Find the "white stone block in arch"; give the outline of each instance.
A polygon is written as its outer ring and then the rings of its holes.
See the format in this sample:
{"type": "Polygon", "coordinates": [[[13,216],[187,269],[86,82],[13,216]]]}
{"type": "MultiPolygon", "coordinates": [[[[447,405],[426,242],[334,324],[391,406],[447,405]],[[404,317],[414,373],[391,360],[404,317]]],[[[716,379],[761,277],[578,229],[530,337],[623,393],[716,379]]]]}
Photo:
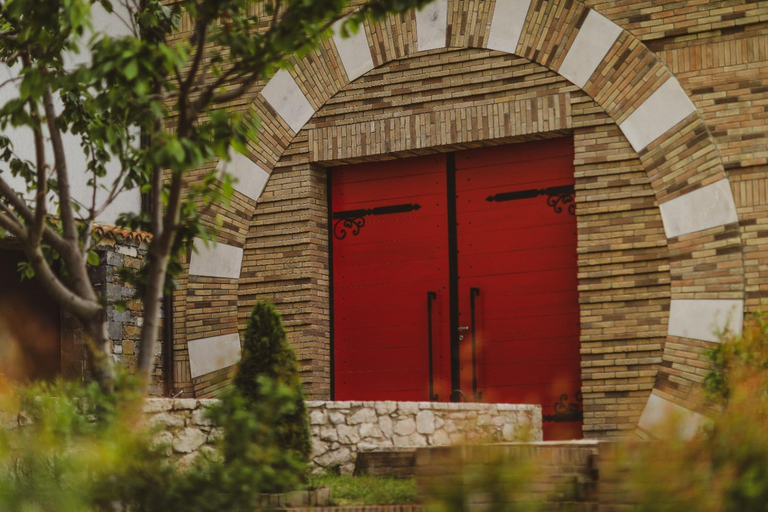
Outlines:
{"type": "Polygon", "coordinates": [[[211,243],[206,247],[205,243],[201,238],[196,238],[193,243],[194,251],[191,256],[189,271],[189,276],[200,276],[239,279],[243,257],[243,249],[238,247],[228,245],[221,243],[211,243]]]}
{"type": "Polygon", "coordinates": [[[188,347],[190,363],[190,369],[192,378],[196,378],[233,365],[238,363],[241,357],[241,347],[238,333],[188,341],[188,347]]]}
{"type": "Polygon", "coordinates": [[[586,18],[558,71],[564,77],[582,89],[603,60],[622,32],[622,28],[617,25],[594,10],[590,10],[586,18]]]}
{"type": "Polygon", "coordinates": [[[272,107],[286,122],[294,132],[298,133],[314,114],[314,109],[290,73],[286,69],[281,69],[274,75],[262,90],[261,94],[272,107]]]}
{"type": "Polygon", "coordinates": [[[348,38],[343,38],[340,33],[340,28],[344,21],[343,19],[334,24],[333,29],[334,34],[333,40],[349,80],[353,81],[374,68],[374,64],[370,48],[365,31],[364,26],[360,26],[357,34],[350,34],[348,38]]]}
{"type": "Polygon", "coordinates": [[[656,394],[651,394],[638,423],[639,428],[657,438],[668,438],[671,434],[682,440],[688,440],[695,436],[710,420],[705,416],[674,403],[656,394]]]}
{"type": "Polygon", "coordinates": [[[738,216],[732,191],[728,179],[723,179],[661,204],[660,209],[664,228],[667,237],[671,238],[719,226],[738,222],[738,216]]]}
{"type": "Polygon", "coordinates": [[[441,48],[445,48],[447,44],[448,0],[434,0],[422,9],[416,11],[417,42],[419,51],[423,51],[441,48]]]}
{"type": "Polygon", "coordinates": [[[229,156],[231,161],[220,160],[217,169],[221,178],[225,172],[236,178],[236,182],[233,186],[235,190],[254,200],[258,200],[262,193],[268,181],[270,174],[260,166],[254,162],[248,157],[230,148],[229,156]]]}
{"type": "Polygon", "coordinates": [[[503,51],[510,53],[515,53],[518,44],[521,36],[531,2],[531,0],[497,0],[492,17],[487,46],[488,49],[503,51]]]}
{"type": "Polygon", "coordinates": [[[744,314],[744,302],[740,300],[685,300],[673,299],[670,304],[668,335],[712,342],[720,342],[717,332],[723,332],[727,327],[732,334],[737,335],[741,334],[744,314]]]}
{"type": "Polygon", "coordinates": [[[653,93],[625,120],[619,126],[636,152],[640,152],[688,116],[696,112],[696,108],[676,78],[671,77],[653,93]]]}

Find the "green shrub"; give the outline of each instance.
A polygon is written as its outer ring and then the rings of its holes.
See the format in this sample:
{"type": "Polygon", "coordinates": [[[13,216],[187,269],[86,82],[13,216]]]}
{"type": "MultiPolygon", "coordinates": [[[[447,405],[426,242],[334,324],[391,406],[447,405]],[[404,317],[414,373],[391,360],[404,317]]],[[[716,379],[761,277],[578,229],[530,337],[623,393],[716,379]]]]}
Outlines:
{"type": "MultiPolygon", "coordinates": [[[[308,462],[311,449],[311,437],[306,406],[304,400],[301,382],[294,352],[288,341],[280,315],[271,303],[257,303],[252,310],[244,337],[242,358],[234,380],[235,394],[243,399],[242,403],[258,417],[268,431],[270,441],[283,455],[283,459],[275,462],[273,468],[277,473],[294,472],[308,462]],[[276,417],[272,422],[268,417],[276,417]]],[[[268,492],[278,492],[289,489],[276,477],[268,492]]],[[[233,447],[224,451],[227,459],[238,456],[240,448],[233,447]]],[[[265,431],[259,435],[264,442],[265,431]]]]}

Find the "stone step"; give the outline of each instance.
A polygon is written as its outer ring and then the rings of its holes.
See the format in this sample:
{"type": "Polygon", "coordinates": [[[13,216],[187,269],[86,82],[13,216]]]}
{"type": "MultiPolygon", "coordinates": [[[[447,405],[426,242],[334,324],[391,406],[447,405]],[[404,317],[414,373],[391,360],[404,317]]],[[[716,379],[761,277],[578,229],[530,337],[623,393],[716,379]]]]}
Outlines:
{"type": "Polygon", "coordinates": [[[406,478],[410,478],[415,476],[416,466],[416,448],[384,448],[375,450],[359,452],[356,462],[354,475],[358,476],[363,475],[383,477],[406,478]]]}

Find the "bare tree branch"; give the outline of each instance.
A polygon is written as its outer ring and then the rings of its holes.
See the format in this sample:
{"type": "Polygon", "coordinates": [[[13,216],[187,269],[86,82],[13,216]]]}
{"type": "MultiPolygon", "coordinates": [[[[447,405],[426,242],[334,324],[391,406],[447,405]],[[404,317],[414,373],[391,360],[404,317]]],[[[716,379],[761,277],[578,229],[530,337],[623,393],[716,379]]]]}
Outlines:
{"type": "Polygon", "coordinates": [[[46,115],[46,120],[53,149],[55,169],[57,174],[60,209],[63,230],[65,238],[71,241],[78,240],[77,229],[73,213],[68,168],[60,129],[57,124],[57,118],[51,89],[47,88],[44,94],[44,107],[46,115]]]}
{"type": "Polygon", "coordinates": [[[0,197],[4,198],[16,211],[18,215],[22,217],[27,223],[32,223],[34,219],[34,213],[32,209],[28,207],[26,203],[17,195],[15,190],[0,176],[0,197]]]}
{"type": "MultiPolygon", "coordinates": [[[[34,220],[30,227],[29,240],[31,247],[36,248],[39,246],[45,224],[47,213],[47,167],[45,153],[45,147],[39,121],[33,132],[36,158],[36,188],[36,204],[34,220]]],[[[33,117],[37,118],[36,105],[30,104],[33,117]]]]}
{"type": "Polygon", "coordinates": [[[27,230],[11,212],[4,206],[0,207],[5,213],[0,214],[0,227],[11,233],[16,238],[20,240],[26,240],[27,236],[27,230]]]}

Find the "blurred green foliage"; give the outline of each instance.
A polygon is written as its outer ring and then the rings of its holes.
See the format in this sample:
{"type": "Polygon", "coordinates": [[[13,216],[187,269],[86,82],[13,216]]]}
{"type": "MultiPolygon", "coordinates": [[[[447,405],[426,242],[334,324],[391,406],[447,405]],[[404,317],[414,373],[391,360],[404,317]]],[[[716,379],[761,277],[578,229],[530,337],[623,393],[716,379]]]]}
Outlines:
{"type": "Polygon", "coordinates": [[[704,386],[709,402],[711,422],[692,440],[674,439],[619,447],[614,477],[624,479],[626,490],[638,504],[636,510],[652,512],[707,512],[739,512],[768,511],[768,359],[768,324],[765,313],[757,313],[747,320],[742,335],[723,338],[721,343],[709,352],[713,367],[705,379],[704,386]]]}
{"type": "Polygon", "coordinates": [[[539,474],[533,461],[517,457],[504,456],[501,452],[469,463],[450,464],[457,470],[448,472],[436,478],[425,481],[423,487],[424,494],[423,499],[429,512],[537,512],[545,509],[541,501],[545,496],[536,492],[539,474]]]}
{"type": "Polygon", "coordinates": [[[20,389],[0,384],[0,510],[27,512],[81,512],[125,510],[134,512],[223,512],[252,511],[257,508],[260,494],[276,487],[298,488],[304,465],[276,442],[278,428],[295,409],[294,390],[261,376],[258,401],[248,401],[237,393],[229,395],[211,411],[212,420],[224,430],[217,449],[223,456],[202,453],[192,467],[182,470],[172,464],[166,453],[167,446],[156,445],[144,418],[140,386],[128,377],[121,376],[116,394],[103,394],[96,384],[82,385],[60,382],[20,389]]]}

